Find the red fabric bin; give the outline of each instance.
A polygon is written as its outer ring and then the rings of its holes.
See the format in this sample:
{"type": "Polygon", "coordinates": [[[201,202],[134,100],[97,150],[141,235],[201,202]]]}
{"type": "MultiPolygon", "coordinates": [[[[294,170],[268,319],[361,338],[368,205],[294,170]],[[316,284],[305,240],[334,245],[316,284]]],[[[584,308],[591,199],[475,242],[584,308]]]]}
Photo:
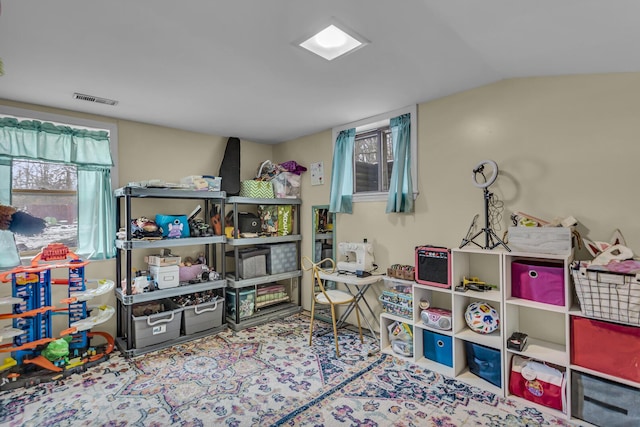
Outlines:
{"type": "Polygon", "coordinates": [[[515,261],[511,264],[512,276],[512,286],[511,295],[515,297],[560,306],[565,306],[565,299],[564,264],[562,263],[531,261],[520,260],[522,261],[515,261]]]}
{"type": "Polygon", "coordinates": [[[600,372],[640,383],[640,328],[586,318],[571,316],[571,363],[600,372]]]}

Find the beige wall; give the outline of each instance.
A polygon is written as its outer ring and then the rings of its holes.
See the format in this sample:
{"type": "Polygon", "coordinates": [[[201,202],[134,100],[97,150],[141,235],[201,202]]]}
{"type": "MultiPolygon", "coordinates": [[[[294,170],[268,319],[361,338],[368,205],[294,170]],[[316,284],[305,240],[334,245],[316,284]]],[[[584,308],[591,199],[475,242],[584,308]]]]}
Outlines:
{"type": "MultiPolygon", "coordinates": [[[[419,105],[418,109],[419,175],[419,193],[413,214],[385,214],[385,203],[355,203],[353,215],[339,214],[336,225],[338,241],[358,241],[365,237],[374,244],[376,261],[382,271],[392,263],[413,264],[415,246],[425,244],[458,247],[473,216],[477,213],[484,217],[482,191],[471,184],[471,171],[478,162],[485,159],[496,160],[501,173],[490,189],[504,204],[501,237],[512,211],[522,211],[546,219],[573,215],[580,223],[580,232],[595,240],[608,240],[614,230],[619,227],[632,250],[640,251],[640,225],[635,218],[640,206],[635,189],[639,172],[636,166],[640,151],[640,97],[640,73],[513,79],[485,86],[419,105]]],[[[193,174],[217,173],[227,138],[204,135],[126,121],[117,121],[119,130],[120,183],[151,178],[172,180],[193,174]]],[[[302,178],[302,255],[311,256],[311,205],[328,204],[332,154],[331,129],[274,146],[263,145],[242,141],[242,179],[250,178],[264,158],[279,162],[294,160],[308,168],[311,162],[324,161],[326,185],[311,186],[309,171],[302,178]]],[[[303,277],[303,306],[310,309],[309,274],[303,277]]],[[[114,270],[112,262],[105,262],[107,268],[95,267],[96,274],[108,275],[114,270]]],[[[71,114],[96,120],[103,118],[47,109],[58,114],[71,114]]],[[[371,302],[380,294],[377,287],[367,297],[371,302]]],[[[0,101],[4,104],[24,108],[37,107],[0,101]]]]}
{"type": "MultiPolygon", "coordinates": [[[[191,175],[217,175],[228,137],[212,136],[141,123],[26,104],[0,100],[0,105],[112,123],[116,123],[118,127],[118,142],[119,182],[121,186],[133,181],[153,179],[160,179],[170,182],[179,182],[180,178],[191,175]]],[[[248,179],[254,175],[261,161],[272,157],[273,146],[241,141],[241,177],[248,179]]],[[[198,203],[193,201],[187,202],[170,202],[158,200],[134,200],[132,204],[135,216],[145,215],[153,217],[157,213],[189,213],[198,203]]],[[[95,261],[86,266],[86,278],[115,280],[115,259],[106,261],[95,261]]],[[[146,268],[143,259],[145,251],[134,251],[133,264],[135,268],[146,268]]],[[[105,330],[115,335],[116,329],[115,317],[109,322],[94,329],[105,330]]],[[[186,256],[197,256],[197,248],[175,248],[174,252],[186,256]]],[[[110,295],[91,302],[91,304],[108,304],[115,307],[115,297],[110,295]]],[[[65,297],[66,287],[56,285],[53,296],[54,301],[65,297]]],[[[0,296],[11,295],[10,284],[0,284],[0,296]]],[[[61,277],[62,272],[56,271],[54,276],[61,277]]],[[[56,325],[61,323],[62,315],[56,321],[56,325]]]]}
{"type": "MultiPolygon", "coordinates": [[[[413,214],[385,214],[385,203],[355,203],[353,215],[339,214],[337,221],[338,241],[360,241],[365,238],[374,243],[376,262],[383,271],[392,263],[414,264],[414,246],[425,244],[458,247],[466,233],[472,217],[479,212],[482,225],[484,220],[483,192],[471,184],[472,169],[480,160],[493,159],[499,164],[500,176],[490,189],[504,204],[500,237],[505,232],[511,212],[521,211],[546,219],[573,215],[580,223],[579,232],[592,239],[608,241],[616,227],[621,230],[630,248],[640,252],[640,226],[635,213],[640,210],[640,201],[637,196],[640,121],[640,73],[517,79],[499,82],[419,105],[418,111],[419,171],[419,193],[413,214]]],[[[304,164],[325,159],[325,173],[330,177],[330,131],[282,144],[300,154],[297,160],[304,164]]],[[[304,213],[311,205],[329,203],[329,185],[310,187],[308,174],[303,181],[304,213]]],[[[303,239],[303,254],[311,254],[310,239],[303,239]]],[[[367,298],[372,302],[379,294],[378,287],[367,298]]],[[[307,215],[305,230],[310,229],[310,219],[307,215]]]]}

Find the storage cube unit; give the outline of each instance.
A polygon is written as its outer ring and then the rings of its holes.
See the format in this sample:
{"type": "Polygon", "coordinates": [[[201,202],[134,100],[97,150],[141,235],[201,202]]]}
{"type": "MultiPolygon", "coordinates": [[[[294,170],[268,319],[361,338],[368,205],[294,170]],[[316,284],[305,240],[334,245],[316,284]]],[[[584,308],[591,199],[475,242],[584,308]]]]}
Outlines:
{"type": "Polygon", "coordinates": [[[217,299],[197,305],[188,306],[184,307],[183,314],[183,327],[185,335],[193,334],[213,328],[221,326],[223,321],[224,304],[222,298],[217,298],[217,299]]]}
{"type": "Polygon", "coordinates": [[[598,426],[616,427],[640,425],[640,408],[638,404],[640,400],[640,390],[624,385],[579,372],[573,370],[571,381],[572,399],[571,397],[572,416],[598,426]]]}
{"type": "Polygon", "coordinates": [[[563,263],[534,261],[526,260],[520,260],[512,262],[511,267],[512,278],[511,293],[513,297],[521,298],[538,302],[561,306],[565,306],[565,294],[564,271],[563,263]]]}
{"type": "Polygon", "coordinates": [[[158,289],[164,289],[171,288],[179,286],[179,266],[175,265],[167,266],[161,266],[149,265],[150,272],[152,277],[155,282],[158,289]]]}
{"type": "Polygon", "coordinates": [[[266,275],[267,274],[266,257],[269,252],[267,249],[251,248],[246,248],[239,250],[239,267],[238,276],[242,279],[249,279],[266,275]]]}
{"type": "Polygon", "coordinates": [[[467,363],[470,371],[474,374],[500,388],[502,383],[501,360],[501,354],[500,350],[488,347],[467,341],[465,341],[465,347],[467,363]]]}
{"type": "Polygon", "coordinates": [[[226,294],[227,315],[234,319],[238,313],[240,319],[249,317],[254,314],[255,307],[256,293],[252,287],[251,289],[240,289],[228,290],[226,294]],[[238,301],[238,305],[236,305],[236,301],[238,301]]]}
{"type": "MultiPolygon", "coordinates": [[[[177,306],[170,299],[165,299],[156,304],[161,311],[147,315],[136,313],[136,305],[134,305],[132,318],[133,324],[133,338],[136,348],[140,349],[174,339],[178,338],[180,334],[182,315],[183,308],[177,306]]],[[[142,304],[147,307],[150,304],[142,304]]]]}
{"type": "Polygon", "coordinates": [[[266,268],[267,274],[276,274],[298,270],[298,262],[297,245],[294,241],[289,243],[285,243],[264,245],[257,246],[267,251],[266,258],[266,268]]]}
{"type": "Polygon", "coordinates": [[[571,363],[607,374],[637,382],[640,382],[640,367],[638,363],[638,355],[640,355],[640,328],[586,318],[571,316],[571,363]]]}
{"type": "Polygon", "coordinates": [[[423,351],[424,357],[449,367],[453,367],[453,360],[452,337],[427,330],[423,330],[423,351]]]}

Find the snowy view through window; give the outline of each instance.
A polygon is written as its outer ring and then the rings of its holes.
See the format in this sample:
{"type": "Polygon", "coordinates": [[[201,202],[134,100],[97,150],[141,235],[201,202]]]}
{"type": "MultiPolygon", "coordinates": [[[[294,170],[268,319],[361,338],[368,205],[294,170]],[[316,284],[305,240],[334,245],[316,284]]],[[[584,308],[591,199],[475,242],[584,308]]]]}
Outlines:
{"type": "Polygon", "coordinates": [[[14,160],[12,164],[12,194],[11,205],[19,210],[26,212],[33,216],[44,219],[47,225],[43,232],[34,236],[15,234],[16,242],[20,252],[37,252],[50,243],[57,242],[62,243],[71,248],[77,247],[77,171],[75,166],[48,162],[25,160],[14,160]]]}

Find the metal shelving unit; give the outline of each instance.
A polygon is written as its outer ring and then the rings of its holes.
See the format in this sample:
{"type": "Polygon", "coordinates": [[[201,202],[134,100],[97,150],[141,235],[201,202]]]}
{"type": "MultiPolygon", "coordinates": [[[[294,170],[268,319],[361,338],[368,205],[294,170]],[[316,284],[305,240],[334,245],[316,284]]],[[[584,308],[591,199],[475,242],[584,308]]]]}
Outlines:
{"type": "Polygon", "coordinates": [[[117,302],[117,331],[116,344],[125,357],[132,357],[152,351],[220,332],[226,328],[226,324],[189,335],[182,335],[177,338],[142,348],[136,348],[134,340],[133,309],[134,304],[147,303],[173,297],[212,290],[220,290],[221,296],[224,300],[227,282],[225,278],[225,262],[219,262],[215,247],[224,247],[226,236],[195,237],[174,239],[148,240],[133,239],[130,226],[132,218],[132,199],[171,199],[202,200],[204,205],[203,212],[206,219],[210,218],[210,203],[216,204],[223,213],[226,196],[224,192],[195,191],[191,190],[158,188],[122,187],[114,192],[116,199],[116,227],[126,229],[126,239],[116,241],[116,285],[115,294],[117,302]],[[193,284],[183,283],[177,287],[152,291],[133,295],[131,283],[133,277],[132,254],[134,250],[185,246],[203,246],[208,266],[221,266],[215,269],[220,275],[220,279],[193,284]]]}

